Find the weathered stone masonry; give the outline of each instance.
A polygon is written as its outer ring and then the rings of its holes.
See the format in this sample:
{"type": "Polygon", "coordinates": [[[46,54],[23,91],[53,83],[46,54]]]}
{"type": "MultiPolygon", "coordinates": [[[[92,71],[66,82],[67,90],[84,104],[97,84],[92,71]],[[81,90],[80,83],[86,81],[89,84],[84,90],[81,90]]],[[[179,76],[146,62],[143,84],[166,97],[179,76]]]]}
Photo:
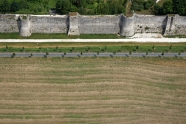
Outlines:
{"type": "Polygon", "coordinates": [[[31,15],[0,15],[0,32],[3,33],[19,32],[21,36],[29,36],[33,33],[65,33],[69,35],[92,34],[118,34],[124,36],[131,36],[137,33],[160,33],[165,36],[174,35],[186,35],[186,17],[177,15],[171,16],[167,15],[163,16],[145,15],[139,15],[135,14],[131,17],[127,17],[123,15],[104,15],[88,16],[80,15],[77,13],[70,13],[69,15],[53,16],[45,15],[41,16],[31,15]]]}

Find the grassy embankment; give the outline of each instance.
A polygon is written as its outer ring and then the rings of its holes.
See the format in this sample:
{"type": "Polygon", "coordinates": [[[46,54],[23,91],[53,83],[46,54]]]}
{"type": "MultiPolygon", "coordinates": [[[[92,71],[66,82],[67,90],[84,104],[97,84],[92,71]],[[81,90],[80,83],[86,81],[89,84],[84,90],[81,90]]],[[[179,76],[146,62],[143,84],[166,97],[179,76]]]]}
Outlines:
{"type": "Polygon", "coordinates": [[[135,52],[150,52],[148,53],[155,52],[179,52],[186,52],[186,43],[116,43],[118,42],[112,43],[75,43],[69,42],[71,43],[66,42],[62,43],[20,43],[10,43],[2,42],[4,43],[0,43],[0,52],[82,52],[80,51],[85,52],[130,52],[128,51],[135,52]]]}
{"type": "Polygon", "coordinates": [[[186,123],[186,109],[185,102],[186,86],[185,82],[186,78],[186,62],[184,59],[160,58],[139,59],[135,58],[82,58],[78,59],[72,58],[67,58],[63,59],[57,58],[50,58],[46,59],[42,58],[16,58],[12,59],[8,58],[0,58],[0,67],[2,71],[0,71],[0,123],[7,124],[22,124],[29,123],[42,124],[61,123],[70,124],[74,123],[78,124],[87,123],[85,124],[100,123],[104,124],[113,123],[122,123],[145,124],[153,123],[164,124],[186,123]]]}

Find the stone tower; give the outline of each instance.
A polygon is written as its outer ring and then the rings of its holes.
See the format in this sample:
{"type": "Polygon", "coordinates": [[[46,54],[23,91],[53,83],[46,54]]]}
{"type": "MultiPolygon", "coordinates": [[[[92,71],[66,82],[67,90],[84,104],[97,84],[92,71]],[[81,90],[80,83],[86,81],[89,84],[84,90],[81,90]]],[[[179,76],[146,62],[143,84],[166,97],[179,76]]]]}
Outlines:
{"type": "Polygon", "coordinates": [[[27,16],[24,15],[20,17],[20,35],[26,37],[31,36],[31,27],[30,18],[27,14],[27,16]]]}

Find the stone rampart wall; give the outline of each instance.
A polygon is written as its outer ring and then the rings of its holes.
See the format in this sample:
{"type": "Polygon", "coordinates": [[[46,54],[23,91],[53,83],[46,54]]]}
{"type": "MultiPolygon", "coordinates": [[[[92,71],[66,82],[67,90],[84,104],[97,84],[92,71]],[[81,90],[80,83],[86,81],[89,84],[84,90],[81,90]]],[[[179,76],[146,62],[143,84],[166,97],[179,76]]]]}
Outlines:
{"type": "MultiPolygon", "coordinates": [[[[175,28],[176,28],[174,32],[174,35],[186,35],[186,17],[177,15],[175,17],[175,21],[174,25],[175,23],[175,28]]],[[[173,35],[172,33],[171,35],[173,35]]]]}
{"type": "Polygon", "coordinates": [[[19,23],[17,20],[16,22],[15,15],[2,15],[4,14],[0,15],[0,32],[3,33],[20,32],[19,31],[19,27],[18,29],[19,23]]]}
{"type": "Polygon", "coordinates": [[[119,16],[114,15],[94,16],[87,16],[81,15],[74,13],[67,15],[55,16],[51,16],[47,15],[43,16],[29,15],[31,16],[23,15],[0,15],[0,32],[3,33],[19,32],[23,36],[29,36],[33,33],[65,33],[69,35],[90,34],[119,34],[123,36],[131,36],[137,33],[161,33],[165,36],[174,35],[186,35],[186,17],[181,16],[177,15],[173,16],[165,15],[167,16],[139,15],[135,14],[131,17],[127,17],[123,15],[117,15],[119,16]]]}
{"type": "Polygon", "coordinates": [[[134,20],[135,24],[134,22],[135,31],[133,32],[138,33],[163,33],[164,28],[166,24],[166,16],[154,16],[138,15],[134,15],[134,20]]]}
{"type": "Polygon", "coordinates": [[[116,34],[120,32],[119,24],[120,18],[120,16],[108,15],[110,16],[79,16],[79,30],[81,34],[116,34]]]}
{"type": "Polygon", "coordinates": [[[68,16],[62,16],[58,17],[52,16],[40,17],[36,16],[32,16],[30,17],[31,27],[31,32],[34,33],[67,33],[68,29],[69,28],[67,28],[69,24],[67,23],[69,23],[68,18],[68,16]]]}

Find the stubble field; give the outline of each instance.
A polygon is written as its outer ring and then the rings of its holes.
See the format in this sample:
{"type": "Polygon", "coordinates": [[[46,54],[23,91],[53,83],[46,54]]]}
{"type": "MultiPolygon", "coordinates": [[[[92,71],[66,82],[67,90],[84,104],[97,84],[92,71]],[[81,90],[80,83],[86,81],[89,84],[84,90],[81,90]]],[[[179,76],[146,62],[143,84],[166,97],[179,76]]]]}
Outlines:
{"type": "Polygon", "coordinates": [[[70,124],[74,123],[79,124],[85,123],[96,124],[111,124],[115,123],[134,124],[185,124],[186,122],[186,60],[182,58],[131,58],[46,58],[0,58],[0,123],[3,124],[52,124],[70,124]]]}

